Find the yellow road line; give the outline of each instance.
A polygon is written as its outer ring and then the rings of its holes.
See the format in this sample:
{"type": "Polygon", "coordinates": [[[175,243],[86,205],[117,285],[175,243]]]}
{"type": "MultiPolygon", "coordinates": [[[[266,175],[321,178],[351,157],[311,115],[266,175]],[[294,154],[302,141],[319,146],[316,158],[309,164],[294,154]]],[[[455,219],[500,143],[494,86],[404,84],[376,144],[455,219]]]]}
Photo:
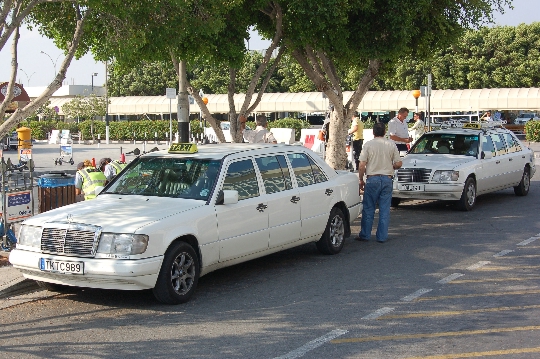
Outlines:
{"type": "Polygon", "coordinates": [[[480,313],[494,312],[505,311],[518,310],[535,309],[539,309],[540,305],[529,305],[527,306],[504,307],[488,308],[471,310],[451,311],[444,311],[422,312],[413,313],[405,314],[385,315],[377,318],[377,320],[399,319],[410,318],[438,317],[445,316],[465,315],[469,314],[480,313]]]}
{"type": "Polygon", "coordinates": [[[493,282],[514,281],[520,281],[533,280],[540,279],[540,276],[532,276],[528,277],[521,277],[497,278],[475,279],[470,279],[454,280],[449,282],[448,284],[459,284],[472,283],[493,282]]]}
{"type": "Polygon", "coordinates": [[[539,294],[540,290],[524,290],[522,291],[516,291],[500,292],[484,293],[468,294],[454,295],[444,296],[422,297],[415,300],[417,301],[431,301],[443,299],[469,298],[479,297],[494,296],[512,295],[535,294],[539,294]]]}
{"type": "Polygon", "coordinates": [[[476,335],[508,332],[540,330],[540,326],[527,326],[523,327],[516,327],[491,329],[463,331],[451,332],[429,333],[396,335],[382,336],[375,336],[363,338],[355,338],[335,339],[330,342],[334,344],[367,342],[382,341],[399,340],[410,339],[429,338],[450,337],[470,335],[476,335]]]}
{"type": "Polygon", "coordinates": [[[475,269],[475,271],[500,271],[507,270],[526,269],[540,269],[540,265],[536,265],[534,266],[488,266],[475,269]]]}
{"type": "Polygon", "coordinates": [[[429,356],[424,356],[410,357],[405,359],[447,359],[468,358],[477,357],[502,355],[515,354],[532,353],[536,353],[540,352],[540,347],[533,348],[526,348],[512,349],[493,351],[475,352],[463,353],[449,354],[429,356]]]}

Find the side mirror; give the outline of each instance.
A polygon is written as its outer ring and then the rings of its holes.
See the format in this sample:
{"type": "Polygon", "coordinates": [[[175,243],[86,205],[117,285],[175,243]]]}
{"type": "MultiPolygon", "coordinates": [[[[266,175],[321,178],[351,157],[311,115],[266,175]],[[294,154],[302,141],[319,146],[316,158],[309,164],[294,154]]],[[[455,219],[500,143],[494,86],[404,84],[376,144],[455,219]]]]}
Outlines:
{"type": "Polygon", "coordinates": [[[216,201],[216,205],[221,205],[234,204],[238,203],[238,192],[235,190],[220,190],[217,197],[216,201]]]}
{"type": "Polygon", "coordinates": [[[492,158],[493,158],[493,153],[490,151],[482,151],[481,155],[481,159],[485,159],[488,160],[492,158]]]}

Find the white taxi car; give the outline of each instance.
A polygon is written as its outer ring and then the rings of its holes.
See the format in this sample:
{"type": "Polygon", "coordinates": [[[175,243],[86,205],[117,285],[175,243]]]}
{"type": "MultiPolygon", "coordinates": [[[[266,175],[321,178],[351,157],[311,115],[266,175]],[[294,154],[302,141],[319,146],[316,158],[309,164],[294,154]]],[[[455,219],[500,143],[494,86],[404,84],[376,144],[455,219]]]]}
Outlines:
{"type": "Polygon", "coordinates": [[[153,152],[137,158],[93,200],[77,203],[37,215],[22,223],[16,248],[10,255],[10,261],[25,277],[39,281],[40,285],[51,290],[60,290],[68,286],[131,290],[152,288],[156,298],[163,303],[174,304],[188,301],[196,288],[199,277],[211,271],[313,241],[323,254],[337,254],[343,247],[345,238],[350,235],[350,223],[359,216],[362,207],[359,193],[357,176],[346,171],[335,171],[310,150],[300,146],[259,144],[226,144],[204,145],[198,148],[193,144],[173,144],[168,151],[153,152]]]}
{"type": "Polygon", "coordinates": [[[516,195],[524,197],[528,193],[531,179],[535,172],[534,153],[522,143],[512,132],[501,127],[504,121],[498,121],[479,123],[463,123],[455,121],[443,124],[441,129],[426,133],[418,140],[403,159],[403,165],[394,175],[392,206],[398,206],[401,199],[427,199],[456,201],[461,210],[470,211],[474,206],[478,195],[512,187],[516,195]]]}

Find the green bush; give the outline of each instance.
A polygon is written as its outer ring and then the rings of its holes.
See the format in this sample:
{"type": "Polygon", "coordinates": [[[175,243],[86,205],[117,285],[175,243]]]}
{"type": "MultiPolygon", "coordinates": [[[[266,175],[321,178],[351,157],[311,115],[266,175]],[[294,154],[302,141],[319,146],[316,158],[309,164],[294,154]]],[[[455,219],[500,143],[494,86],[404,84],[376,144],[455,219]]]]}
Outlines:
{"type": "MultiPolygon", "coordinates": [[[[157,139],[161,141],[168,140],[169,124],[169,120],[144,120],[142,121],[130,121],[110,122],[109,130],[110,140],[118,140],[131,141],[134,139],[140,141],[145,139],[153,141],[157,132],[157,139]]],[[[33,139],[40,140],[44,140],[48,139],[48,134],[53,130],[69,130],[73,135],[81,131],[83,140],[92,140],[92,125],[93,129],[94,139],[97,139],[99,133],[101,139],[105,140],[105,121],[97,120],[92,121],[88,120],[79,123],[73,122],[68,123],[66,122],[26,120],[20,124],[33,130],[31,135],[33,139]]],[[[309,128],[310,126],[308,122],[304,120],[288,118],[268,122],[268,128],[291,128],[295,129],[295,135],[297,142],[300,138],[300,133],[302,128],[309,128]]],[[[190,123],[190,129],[193,137],[201,133],[200,121],[193,119],[190,123]]],[[[255,122],[247,122],[247,124],[252,129],[256,127],[255,122]]],[[[176,123],[173,123],[173,133],[177,132],[176,123]]]]}
{"type": "Polygon", "coordinates": [[[540,121],[532,120],[530,120],[525,124],[526,140],[534,142],[540,142],[540,121]]]}

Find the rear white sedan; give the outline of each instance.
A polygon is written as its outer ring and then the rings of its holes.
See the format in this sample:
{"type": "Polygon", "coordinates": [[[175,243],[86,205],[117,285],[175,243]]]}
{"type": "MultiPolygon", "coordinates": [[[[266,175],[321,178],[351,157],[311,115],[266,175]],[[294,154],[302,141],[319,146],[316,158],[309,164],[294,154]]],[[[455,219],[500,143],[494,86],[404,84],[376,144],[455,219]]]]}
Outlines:
{"type": "Polygon", "coordinates": [[[359,216],[362,207],[356,175],[345,171],[335,171],[310,150],[299,146],[255,144],[227,144],[196,146],[192,144],[173,144],[170,150],[147,154],[136,159],[93,200],[62,207],[30,218],[22,224],[16,249],[10,254],[10,262],[28,278],[34,279],[49,290],[61,290],[67,286],[113,289],[152,289],[156,298],[163,303],[175,304],[188,301],[196,288],[199,277],[214,270],[313,241],[323,254],[338,254],[343,247],[345,238],[350,235],[350,223],[359,216]]]}
{"type": "Polygon", "coordinates": [[[426,133],[418,140],[404,158],[402,167],[395,173],[392,202],[393,206],[399,205],[401,199],[427,199],[455,201],[461,210],[471,210],[476,203],[476,196],[506,188],[513,187],[516,195],[525,197],[529,190],[531,177],[535,174],[534,152],[527,147],[510,131],[500,127],[498,122],[480,124],[472,123],[463,124],[464,128],[447,128],[426,133]]]}

